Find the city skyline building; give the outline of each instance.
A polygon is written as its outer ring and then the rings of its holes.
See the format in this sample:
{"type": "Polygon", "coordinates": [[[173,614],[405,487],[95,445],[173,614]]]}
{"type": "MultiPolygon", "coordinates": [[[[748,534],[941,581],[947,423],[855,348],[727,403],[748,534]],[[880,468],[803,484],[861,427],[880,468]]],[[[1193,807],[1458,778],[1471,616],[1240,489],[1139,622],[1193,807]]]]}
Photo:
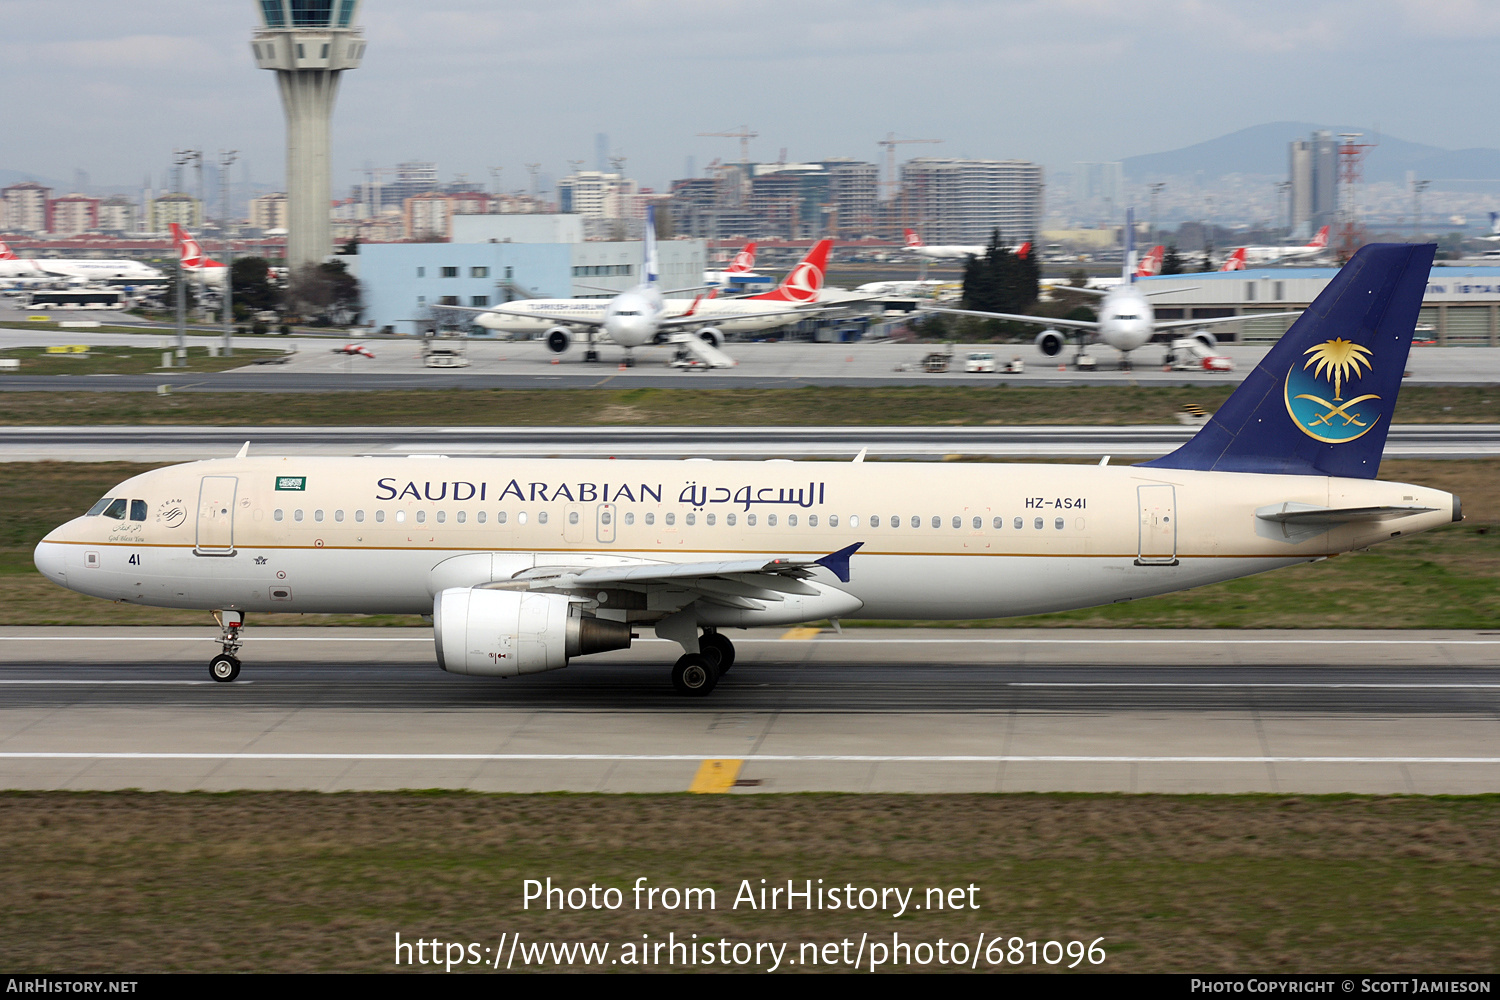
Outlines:
{"type": "Polygon", "coordinates": [[[903,164],[900,191],[901,210],[914,229],[920,226],[923,239],[930,244],[985,245],[996,229],[1007,243],[1015,243],[1034,238],[1043,228],[1043,169],[1040,164],[1016,160],[984,160],[920,157],[903,164]]]}

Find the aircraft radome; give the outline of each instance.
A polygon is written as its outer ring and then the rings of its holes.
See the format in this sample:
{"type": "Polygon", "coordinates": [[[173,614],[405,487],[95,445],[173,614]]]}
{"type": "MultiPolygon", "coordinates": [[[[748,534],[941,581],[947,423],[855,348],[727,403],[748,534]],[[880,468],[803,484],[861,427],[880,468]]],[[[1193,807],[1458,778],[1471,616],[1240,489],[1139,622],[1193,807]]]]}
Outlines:
{"type": "Polygon", "coordinates": [[[1013,616],[1098,605],[1161,594],[1323,558],[1461,519],[1459,498],[1431,488],[1375,480],[1435,247],[1376,244],[1360,250],[1201,431],[1171,455],[1135,466],[865,463],[257,457],[246,454],[160,469],[124,481],[85,513],[52,531],[35,549],[35,564],[48,578],[70,589],[114,601],[214,611],[221,616],[223,652],[209,665],[214,679],[234,680],[245,612],[431,613],[438,664],[449,672],[506,677],[564,667],[572,657],[627,647],[641,626],[682,645],[671,679],[684,694],[707,694],[735,661],[727,629],[841,618],[946,619],[1013,616]]]}

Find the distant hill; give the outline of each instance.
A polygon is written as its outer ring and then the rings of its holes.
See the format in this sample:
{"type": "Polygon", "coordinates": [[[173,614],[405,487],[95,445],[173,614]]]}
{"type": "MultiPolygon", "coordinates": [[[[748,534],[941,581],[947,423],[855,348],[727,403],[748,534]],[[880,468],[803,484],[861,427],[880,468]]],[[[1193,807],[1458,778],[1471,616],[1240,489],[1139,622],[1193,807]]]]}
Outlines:
{"type": "MultiPolygon", "coordinates": [[[[1276,122],[1251,127],[1180,149],[1128,158],[1122,161],[1125,176],[1141,180],[1154,176],[1187,176],[1201,174],[1206,180],[1233,173],[1285,176],[1288,168],[1288,144],[1324,128],[1336,136],[1342,132],[1364,132],[1367,142],[1375,139],[1368,127],[1332,126],[1303,122],[1276,122]]],[[[1365,160],[1365,181],[1405,182],[1407,171],[1415,171],[1420,178],[1438,181],[1462,179],[1500,179],[1500,150],[1485,148],[1450,150],[1383,135],[1365,160]]]]}

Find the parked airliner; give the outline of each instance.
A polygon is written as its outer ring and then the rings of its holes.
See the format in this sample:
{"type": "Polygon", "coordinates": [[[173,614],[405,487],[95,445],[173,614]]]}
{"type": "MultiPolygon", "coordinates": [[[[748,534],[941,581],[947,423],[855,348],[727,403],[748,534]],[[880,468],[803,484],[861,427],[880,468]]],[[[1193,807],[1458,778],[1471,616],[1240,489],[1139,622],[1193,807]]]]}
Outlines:
{"type": "Polygon", "coordinates": [[[609,299],[596,298],[523,300],[486,308],[443,306],[437,308],[477,313],[474,323],[487,328],[510,333],[542,333],[549,351],[565,353],[580,332],[586,339],[584,361],[598,360],[596,344],[609,343],[625,348],[624,365],[634,365],[633,349],[644,346],[667,345],[691,354],[710,367],[730,367],[736,362],[721,350],[726,333],[774,329],[807,317],[815,309],[822,289],[831,240],[820,240],[773,291],[748,297],[722,299],[700,292],[695,299],[671,299],[657,286],[658,274],[654,219],[648,210],[642,283],[609,299]]]}
{"type": "Polygon", "coordinates": [[[172,223],[170,227],[175,247],[180,257],[182,269],[189,275],[209,286],[221,288],[230,269],[224,264],[205,255],[196,239],[178,224],[172,223]]]}
{"type": "MultiPolygon", "coordinates": [[[[988,246],[962,245],[926,245],[913,229],[904,229],[905,241],[904,250],[915,255],[937,260],[963,260],[969,256],[983,257],[988,250],[988,246]]],[[[1028,241],[1007,249],[1024,258],[1029,252],[1032,244],[1028,241]]]]}
{"type": "MultiPolygon", "coordinates": [[[[1244,321],[1245,316],[1235,316],[1156,322],[1149,297],[1183,290],[1182,286],[1161,288],[1144,291],[1135,282],[1140,273],[1133,248],[1133,216],[1128,216],[1126,228],[1126,250],[1119,284],[1103,289],[1085,287],[1065,289],[1072,292],[1103,297],[1094,321],[925,306],[923,310],[1029,323],[1048,327],[1036,337],[1035,345],[1046,357],[1057,357],[1065,347],[1066,335],[1057,328],[1069,330],[1078,343],[1079,357],[1089,343],[1102,343],[1121,352],[1121,368],[1130,368],[1129,353],[1148,343],[1156,332],[1176,329],[1195,328],[1191,336],[1210,350],[1217,348],[1217,341],[1205,326],[1244,321]]],[[[1257,319],[1293,316],[1296,312],[1256,313],[1257,319]]],[[[1155,247],[1149,256],[1154,258],[1161,247],[1155,247]]]]}
{"type": "Polygon", "coordinates": [[[35,548],[35,565],[48,579],[75,591],[122,603],[210,610],[220,619],[222,651],[208,665],[214,680],[236,679],[246,612],[431,613],[438,665],[455,673],[503,678],[564,667],[576,656],[628,647],[641,627],[683,647],[670,678],[684,695],[707,695],[734,664],[735,647],[723,630],[857,616],[873,619],[967,619],[1049,612],[1157,595],[1334,556],[1461,519],[1459,498],[1431,487],[1375,480],[1436,247],[1392,244],[1362,247],[1194,438],[1165,457],[1134,466],[781,462],[640,461],[414,457],[317,458],[239,455],[150,471],[121,482],[82,515],[51,531],[35,548]]]}
{"type": "MultiPolygon", "coordinates": [[[[1263,264],[1267,264],[1299,259],[1311,259],[1326,253],[1328,246],[1329,226],[1325,225],[1319,229],[1313,238],[1305,245],[1293,247],[1251,245],[1239,248],[1231,256],[1230,260],[1237,256],[1248,266],[1252,267],[1263,264]]],[[[1231,270],[1226,266],[1223,270],[1231,270]]]]}
{"type": "Polygon", "coordinates": [[[129,280],[143,283],[164,282],[167,278],[162,272],[138,261],[126,259],[113,260],[61,258],[20,258],[4,243],[0,241],[0,280],[22,280],[32,282],[63,281],[84,282],[129,280]]]}

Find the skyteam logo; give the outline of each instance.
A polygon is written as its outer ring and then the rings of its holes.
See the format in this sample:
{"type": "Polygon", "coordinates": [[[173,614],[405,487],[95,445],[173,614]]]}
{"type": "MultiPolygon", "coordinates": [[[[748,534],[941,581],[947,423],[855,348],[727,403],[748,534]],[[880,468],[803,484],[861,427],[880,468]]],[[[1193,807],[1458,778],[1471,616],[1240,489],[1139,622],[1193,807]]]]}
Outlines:
{"type": "Polygon", "coordinates": [[[1307,349],[1308,360],[1300,367],[1293,365],[1285,384],[1285,399],[1289,414],[1300,429],[1314,439],[1331,443],[1342,443],[1354,440],[1368,432],[1383,413],[1379,394],[1368,393],[1360,394],[1351,383],[1357,383],[1366,372],[1373,370],[1369,349],[1342,338],[1336,338],[1307,349]]]}

